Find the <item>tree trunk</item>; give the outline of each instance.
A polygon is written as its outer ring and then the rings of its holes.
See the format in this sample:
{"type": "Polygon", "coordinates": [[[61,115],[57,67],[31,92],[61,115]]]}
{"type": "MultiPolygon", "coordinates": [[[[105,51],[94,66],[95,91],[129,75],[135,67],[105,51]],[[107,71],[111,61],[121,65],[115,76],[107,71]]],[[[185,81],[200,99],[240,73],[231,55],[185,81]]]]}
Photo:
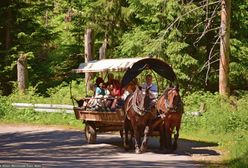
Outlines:
{"type": "Polygon", "coordinates": [[[220,42],[220,55],[219,74],[219,92],[222,96],[223,95],[229,96],[230,92],[229,83],[229,62],[230,48],[230,44],[229,40],[230,36],[230,20],[231,4],[231,0],[222,0],[221,5],[222,5],[221,12],[221,22],[220,37],[221,35],[220,42]]]}
{"type": "Polygon", "coordinates": [[[45,15],[45,27],[49,26],[48,25],[48,10],[46,10],[45,15]]]}
{"type": "MultiPolygon", "coordinates": [[[[108,41],[108,37],[106,33],[105,36],[105,37],[102,45],[99,50],[99,60],[104,59],[106,59],[106,52],[108,41]]],[[[102,72],[101,75],[102,79],[104,75],[102,72]]]]}
{"type": "MultiPolygon", "coordinates": [[[[85,33],[84,37],[85,35],[85,63],[89,62],[89,61],[93,60],[93,30],[91,29],[86,29],[85,33]]],[[[85,73],[85,77],[86,89],[86,94],[87,96],[89,89],[90,91],[90,81],[92,74],[90,73],[85,73]]]]}
{"type": "MultiPolygon", "coordinates": [[[[49,26],[48,25],[48,10],[46,8],[45,13],[44,19],[45,21],[45,27],[49,26]]],[[[45,0],[45,4],[47,7],[48,3],[47,5],[47,0],[45,0]]]]}
{"type": "Polygon", "coordinates": [[[25,54],[21,54],[17,61],[17,74],[18,88],[20,93],[24,93],[25,94],[26,92],[27,87],[28,89],[28,77],[27,62],[27,58],[25,54]]]}

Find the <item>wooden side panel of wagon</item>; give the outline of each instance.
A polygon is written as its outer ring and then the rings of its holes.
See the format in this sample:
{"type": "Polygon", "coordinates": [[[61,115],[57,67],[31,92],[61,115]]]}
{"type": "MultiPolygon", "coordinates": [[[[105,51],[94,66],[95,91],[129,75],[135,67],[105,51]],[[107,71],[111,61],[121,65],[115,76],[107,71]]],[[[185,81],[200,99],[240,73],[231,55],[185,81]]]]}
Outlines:
{"type": "Polygon", "coordinates": [[[118,110],[118,109],[114,112],[105,112],[93,111],[85,110],[79,107],[74,107],[74,111],[76,119],[81,120],[85,123],[85,136],[88,143],[96,143],[96,138],[97,132],[119,131],[122,138],[122,133],[124,117],[124,114],[122,110],[118,110]]]}

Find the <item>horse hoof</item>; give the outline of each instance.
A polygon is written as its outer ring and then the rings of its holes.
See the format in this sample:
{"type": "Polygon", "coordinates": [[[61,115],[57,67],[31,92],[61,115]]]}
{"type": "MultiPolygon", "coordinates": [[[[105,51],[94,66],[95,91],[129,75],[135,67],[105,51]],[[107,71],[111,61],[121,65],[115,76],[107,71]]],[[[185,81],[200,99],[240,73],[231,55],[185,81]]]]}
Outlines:
{"type": "Polygon", "coordinates": [[[125,148],[124,146],[124,150],[127,151],[130,149],[126,147],[125,148]]]}
{"type": "Polygon", "coordinates": [[[163,152],[165,154],[171,154],[173,151],[174,150],[168,149],[164,149],[163,152]]]}
{"type": "Polygon", "coordinates": [[[143,147],[142,145],[141,150],[142,153],[146,152],[147,148],[148,147],[143,147]]]}
{"type": "Polygon", "coordinates": [[[126,152],[127,151],[129,151],[127,150],[131,147],[129,145],[125,144],[123,146],[126,152]]]}
{"type": "Polygon", "coordinates": [[[138,148],[136,148],[135,151],[136,154],[141,154],[141,150],[138,148]]]}

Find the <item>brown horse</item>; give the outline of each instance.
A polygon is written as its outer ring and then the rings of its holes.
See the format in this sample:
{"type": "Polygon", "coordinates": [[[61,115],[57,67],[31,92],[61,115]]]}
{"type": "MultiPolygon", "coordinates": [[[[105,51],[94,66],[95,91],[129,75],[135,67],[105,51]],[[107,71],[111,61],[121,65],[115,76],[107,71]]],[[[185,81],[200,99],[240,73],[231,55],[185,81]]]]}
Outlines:
{"type": "Polygon", "coordinates": [[[141,153],[146,151],[147,147],[148,138],[150,130],[151,123],[156,113],[155,105],[152,105],[152,99],[150,98],[150,94],[149,89],[145,91],[145,94],[143,93],[141,88],[136,87],[136,90],[126,98],[124,105],[125,116],[124,123],[124,137],[123,144],[125,149],[128,150],[128,148],[133,147],[133,142],[132,140],[134,136],[134,142],[135,152],[137,153],[141,153]],[[142,138],[143,136],[143,141],[141,142],[142,138]]]}
{"type": "MultiPolygon", "coordinates": [[[[177,143],[179,135],[179,130],[180,128],[182,115],[184,111],[183,106],[183,104],[181,98],[179,94],[179,90],[178,86],[169,86],[158,100],[156,104],[156,108],[162,119],[165,132],[165,139],[164,144],[159,144],[161,145],[163,149],[164,147],[170,151],[171,150],[176,150],[177,148],[177,143]],[[174,143],[172,145],[172,134],[174,133],[174,143]],[[176,129],[176,133],[172,132],[175,130],[173,129],[176,129]]],[[[164,135],[159,135],[162,136],[164,135]]]]}

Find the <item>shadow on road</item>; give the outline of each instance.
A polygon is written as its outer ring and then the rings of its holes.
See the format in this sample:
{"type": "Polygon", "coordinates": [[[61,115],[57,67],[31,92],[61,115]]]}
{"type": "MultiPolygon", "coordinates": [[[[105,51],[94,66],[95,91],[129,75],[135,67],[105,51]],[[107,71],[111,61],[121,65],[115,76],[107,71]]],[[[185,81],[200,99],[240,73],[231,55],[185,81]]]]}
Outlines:
{"type": "Polygon", "coordinates": [[[151,138],[149,145],[149,149],[147,153],[139,155],[135,155],[133,151],[127,152],[123,150],[121,138],[117,135],[107,134],[102,134],[98,135],[96,144],[87,144],[84,136],[82,132],[65,130],[62,131],[58,130],[53,131],[30,131],[7,133],[0,133],[0,163],[24,163],[41,164],[45,167],[94,167],[98,166],[105,167],[170,167],[202,167],[202,166],[188,159],[188,156],[193,154],[212,155],[220,155],[213,150],[203,149],[198,149],[198,147],[202,147],[217,146],[217,144],[184,140],[180,140],[178,150],[172,154],[166,155],[159,152],[159,144],[157,138],[151,138]]]}

